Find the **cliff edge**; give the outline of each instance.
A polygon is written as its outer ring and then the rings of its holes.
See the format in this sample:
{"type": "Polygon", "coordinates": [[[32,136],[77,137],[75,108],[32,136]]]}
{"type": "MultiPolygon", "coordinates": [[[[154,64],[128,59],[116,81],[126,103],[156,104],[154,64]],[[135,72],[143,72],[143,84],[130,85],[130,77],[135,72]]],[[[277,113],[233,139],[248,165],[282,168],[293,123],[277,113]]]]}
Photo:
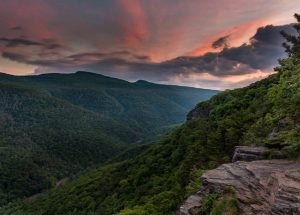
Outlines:
{"type": "MultiPolygon", "coordinates": [[[[202,187],[197,194],[190,196],[180,208],[180,215],[190,215],[203,214],[203,200],[207,195],[216,194],[220,196],[224,195],[224,190],[230,188],[234,193],[239,211],[239,214],[254,215],[300,215],[300,163],[293,160],[286,160],[265,160],[243,161],[240,160],[233,163],[224,164],[215,169],[208,171],[201,176],[202,183],[202,187]]],[[[251,152],[255,151],[256,155],[257,150],[255,149],[251,152]]]]}

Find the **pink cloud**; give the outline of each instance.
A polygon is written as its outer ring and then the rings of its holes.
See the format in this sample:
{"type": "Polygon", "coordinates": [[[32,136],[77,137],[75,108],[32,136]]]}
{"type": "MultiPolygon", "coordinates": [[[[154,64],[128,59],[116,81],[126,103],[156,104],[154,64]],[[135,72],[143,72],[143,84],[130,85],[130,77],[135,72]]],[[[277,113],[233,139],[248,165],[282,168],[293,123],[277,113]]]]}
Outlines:
{"type": "Polygon", "coordinates": [[[250,37],[255,33],[258,28],[266,25],[270,23],[272,23],[271,19],[266,19],[262,20],[257,20],[251,21],[234,26],[228,29],[223,30],[212,34],[207,36],[206,38],[202,38],[200,42],[199,40],[200,45],[195,49],[189,52],[185,53],[186,56],[200,56],[208,52],[219,52],[220,50],[221,49],[216,49],[212,47],[212,43],[218,39],[227,35],[229,35],[229,46],[232,47],[237,47],[243,44],[248,42],[250,37]]]}
{"type": "Polygon", "coordinates": [[[124,44],[125,48],[134,49],[142,47],[140,45],[147,40],[148,29],[146,25],[146,20],[144,9],[141,4],[139,0],[119,0],[118,2],[121,8],[124,12],[126,16],[126,18],[122,20],[119,20],[119,24],[123,34],[121,40],[124,44]]]}
{"type": "Polygon", "coordinates": [[[48,24],[54,15],[54,11],[47,5],[46,1],[33,0],[29,0],[25,3],[21,3],[17,0],[3,0],[0,4],[0,24],[1,28],[5,31],[8,29],[4,29],[8,27],[22,26],[26,32],[26,36],[32,38],[46,39],[51,38],[57,34],[50,30],[48,24]]]}
{"type": "MultiPolygon", "coordinates": [[[[138,61],[133,56],[147,56],[147,60],[151,59],[153,64],[170,61],[184,55],[193,56],[198,56],[212,51],[217,52],[221,49],[212,49],[211,44],[219,38],[229,35],[229,46],[237,47],[248,40],[255,32],[258,27],[268,24],[284,24],[293,21],[292,14],[300,10],[299,0],[251,0],[199,0],[189,1],[159,0],[117,0],[83,1],[63,0],[1,0],[0,5],[0,38],[17,39],[25,39],[39,43],[45,43],[45,41],[52,41],[63,46],[54,51],[40,46],[24,46],[10,47],[0,44],[0,54],[6,53],[6,56],[17,54],[26,56],[22,64],[11,61],[0,68],[5,70],[19,73],[24,67],[24,73],[37,67],[39,62],[49,62],[53,63],[80,53],[117,53],[123,51],[131,52],[132,56],[113,55],[114,60],[119,59],[132,63],[138,61]],[[24,62],[33,62],[36,64],[29,67],[24,62]],[[11,29],[18,26],[18,30],[11,29]],[[13,70],[14,65],[18,70],[13,70]]],[[[121,65],[114,65],[124,74],[129,71],[128,66],[121,65]]],[[[100,59],[89,56],[92,63],[96,62],[100,59]]],[[[150,73],[147,77],[157,75],[150,73]]]]}

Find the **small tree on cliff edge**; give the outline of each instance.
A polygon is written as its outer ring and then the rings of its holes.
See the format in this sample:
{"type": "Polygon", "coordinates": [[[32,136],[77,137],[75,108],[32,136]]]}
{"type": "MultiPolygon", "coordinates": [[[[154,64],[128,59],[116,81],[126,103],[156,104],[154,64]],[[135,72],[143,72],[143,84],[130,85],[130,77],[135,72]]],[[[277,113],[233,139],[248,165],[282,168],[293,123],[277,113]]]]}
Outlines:
{"type": "Polygon", "coordinates": [[[300,15],[298,14],[296,14],[294,15],[297,20],[297,23],[293,25],[293,26],[297,32],[297,35],[290,35],[283,31],[281,33],[286,40],[288,42],[283,43],[284,49],[285,47],[287,54],[288,52],[289,57],[292,57],[299,60],[300,58],[300,15]]]}
{"type": "Polygon", "coordinates": [[[285,48],[288,55],[288,58],[279,60],[279,66],[274,69],[276,71],[280,74],[290,75],[299,70],[300,60],[300,14],[294,14],[295,18],[297,19],[297,24],[296,22],[293,26],[297,33],[293,35],[291,35],[285,32],[286,31],[281,31],[281,33],[286,40],[287,41],[283,43],[284,48],[285,48]]]}

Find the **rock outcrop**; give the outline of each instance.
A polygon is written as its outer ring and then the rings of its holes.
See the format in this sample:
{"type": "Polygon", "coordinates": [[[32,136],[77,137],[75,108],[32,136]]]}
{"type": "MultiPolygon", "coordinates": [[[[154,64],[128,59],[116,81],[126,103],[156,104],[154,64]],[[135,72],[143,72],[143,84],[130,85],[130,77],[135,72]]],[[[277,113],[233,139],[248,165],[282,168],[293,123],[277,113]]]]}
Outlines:
{"type": "Polygon", "coordinates": [[[197,107],[190,111],[187,115],[187,120],[190,120],[198,118],[205,118],[209,116],[209,113],[212,108],[207,107],[203,107],[199,106],[200,107],[197,107]]]}
{"type": "Polygon", "coordinates": [[[196,194],[197,195],[194,195],[190,196],[180,208],[180,215],[193,215],[198,213],[198,212],[201,208],[201,201],[202,197],[201,196],[196,194]]]}
{"type": "Polygon", "coordinates": [[[232,162],[241,161],[247,161],[262,160],[263,158],[264,152],[265,154],[268,150],[268,149],[264,147],[260,147],[242,146],[237,146],[236,148],[235,146],[234,156],[233,154],[232,162]]]}
{"type": "Polygon", "coordinates": [[[199,192],[194,196],[189,198],[184,205],[180,208],[180,214],[184,215],[193,214],[201,214],[199,213],[201,206],[201,197],[209,193],[218,192],[223,188],[229,186],[234,189],[238,203],[238,206],[243,214],[250,215],[300,215],[300,164],[294,161],[286,160],[260,160],[251,162],[239,161],[228,164],[224,164],[217,168],[207,172],[200,178],[203,182],[203,186],[199,192]]]}

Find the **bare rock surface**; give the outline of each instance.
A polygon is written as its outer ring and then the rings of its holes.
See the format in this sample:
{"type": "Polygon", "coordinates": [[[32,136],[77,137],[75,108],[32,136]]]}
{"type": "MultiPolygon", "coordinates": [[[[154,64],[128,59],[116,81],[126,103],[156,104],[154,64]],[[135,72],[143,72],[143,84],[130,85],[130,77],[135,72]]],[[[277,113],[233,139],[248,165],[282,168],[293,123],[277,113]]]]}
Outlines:
{"type": "Polygon", "coordinates": [[[201,196],[197,195],[191,195],[180,208],[180,215],[193,215],[198,213],[193,213],[193,211],[197,211],[201,206],[201,196]]]}
{"type": "Polygon", "coordinates": [[[294,161],[286,160],[260,160],[250,162],[240,161],[228,164],[224,164],[213,170],[206,172],[201,178],[203,182],[203,187],[198,193],[198,198],[192,198],[200,200],[193,205],[190,203],[194,202],[190,200],[189,204],[185,204],[181,207],[182,215],[192,214],[185,211],[191,211],[195,208],[199,208],[201,196],[208,193],[217,192],[223,187],[231,187],[235,190],[239,208],[241,209],[242,214],[253,215],[300,215],[300,164],[294,161]]]}

